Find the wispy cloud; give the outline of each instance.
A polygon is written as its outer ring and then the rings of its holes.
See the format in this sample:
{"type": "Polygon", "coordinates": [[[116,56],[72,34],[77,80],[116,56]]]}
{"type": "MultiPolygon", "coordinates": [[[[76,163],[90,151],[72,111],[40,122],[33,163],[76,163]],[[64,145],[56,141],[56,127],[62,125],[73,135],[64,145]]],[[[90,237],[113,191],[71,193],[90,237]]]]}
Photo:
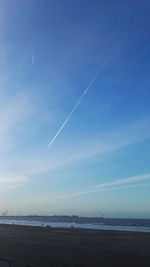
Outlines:
{"type": "MultiPolygon", "coordinates": [[[[141,184],[132,184],[120,186],[115,186],[117,187],[110,186],[103,188],[99,189],[99,190],[94,188],[94,189],[79,191],[71,193],[65,193],[67,194],[63,193],[62,195],[56,195],[54,196],[53,194],[53,198],[58,199],[63,199],[75,197],[85,195],[96,193],[98,193],[108,191],[123,190],[131,188],[138,188],[148,186],[150,186],[150,183],[145,183],[141,184]]],[[[48,198],[47,199],[48,201],[48,198]]]]}
{"type": "MultiPolygon", "coordinates": [[[[139,176],[133,176],[121,179],[118,179],[111,182],[108,182],[99,184],[92,188],[88,190],[86,190],[70,193],[65,195],[65,194],[59,197],[65,198],[74,197],[76,196],[89,194],[103,191],[116,190],[120,189],[125,189],[135,187],[142,187],[146,185],[144,184],[136,184],[136,182],[139,182],[148,179],[150,179],[150,173],[146,173],[148,174],[137,175],[139,176]],[[122,185],[123,186],[118,186],[118,185],[122,185]],[[128,185],[123,185],[126,184],[128,185]]],[[[150,183],[148,184],[149,186],[150,184],[150,183]]]]}
{"type": "Polygon", "coordinates": [[[31,56],[33,66],[35,62],[35,59],[34,54],[32,49],[31,51],[31,56]]]}
{"type": "MultiPolygon", "coordinates": [[[[68,146],[63,150],[53,150],[53,153],[44,153],[36,149],[36,152],[32,153],[29,155],[23,155],[19,158],[14,156],[9,160],[5,160],[1,159],[0,166],[1,170],[5,172],[7,169],[12,170],[17,174],[20,173],[30,178],[31,180],[33,175],[49,172],[63,168],[72,164],[75,164],[82,161],[93,158],[103,159],[103,157],[110,153],[115,153],[120,149],[127,146],[139,143],[150,137],[149,124],[150,126],[150,118],[142,119],[125,126],[121,129],[116,130],[112,130],[101,137],[89,140],[83,140],[70,147],[68,146]]],[[[15,129],[16,125],[20,125],[26,118],[27,114],[27,110],[24,115],[24,106],[21,101],[17,106],[10,105],[4,109],[0,114],[1,129],[0,134],[2,138],[0,144],[0,149],[6,150],[8,145],[8,149],[12,146],[14,146],[14,141],[12,138],[12,133],[15,129]]],[[[121,185],[123,182],[127,183],[128,180],[118,180],[113,182],[113,184],[101,184],[91,190],[96,190],[101,187],[105,187],[112,186],[117,183],[121,185]]],[[[136,178],[132,177],[132,179],[141,179],[140,177],[136,178]]],[[[87,193],[84,190],[83,194],[87,193]]]]}
{"type": "Polygon", "coordinates": [[[37,198],[37,197],[27,200],[27,201],[32,203],[33,204],[37,203],[46,202],[50,200],[64,199],[76,197],[84,195],[92,194],[93,193],[97,193],[105,191],[119,190],[123,190],[131,188],[141,188],[146,186],[150,186],[150,182],[148,183],[137,183],[135,182],[140,182],[149,179],[150,181],[150,173],[146,173],[148,174],[145,174],[134,176],[129,177],[121,179],[118,179],[111,182],[103,183],[96,185],[93,187],[87,190],[72,192],[53,192],[51,193],[47,196],[41,196],[37,198]]]}
{"type": "Polygon", "coordinates": [[[150,183],[145,183],[139,184],[140,183],[136,184],[132,184],[115,187],[110,187],[97,190],[97,189],[86,190],[84,191],[80,191],[69,193],[61,192],[63,193],[53,192],[46,196],[46,195],[38,197],[39,196],[37,196],[30,198],[24,200],[25,203],[32,204],[38,204],[51,201],[56,201],[60,199],[65,199],[74,198],[84,195],[82,196],[86,195],[96,193],[112,191],[124,190],[128,189],[137,188],[149,187],[150,185],[150,183]]]}
{"type": "Polygon", "coordinates": [[[8,175],[4,174],[0,174],[0,189],[10,189],[22,186],[29,182],[29,179],[27,177],[20,175],[15,175],[11,174],[13,175],[7,174],[8,175]]]}
{"type": "Polygon", "coordinates": [[[74,143],[74,146],[66,147],[64,151],[61,150],[57,151],[53,151],[53,154],[48,154],[41,157],[37,157],[33,158],[29,161],[24,161],[26,166],[25,167],[26,171],[30,174],[34,174],[46,171],[56,170],[63,167],[71,164],[89,159],[93,157],[98,156],[100,160],[103,156],[116,151],[127,146],[139,143],[146,139],[150,138],[150,118],[145,118],[140,120],[139,120],[127,125],[120,129],[112,130],[106,132],[98,138],[96,138],[89,140],[82,140],[78,143],[74,143]]]}
{"type": "Polygon", "coordinates": [[[133,176],[121,179],[116,180],[111,182],[98,184],[97,187],[102,188],[113,186],[120,185],[120,184],[133,183],[147,179],[150,179],[150,173],[145,174],[136,176],[133,176]]]}
{"type": "MultiPolygon", "coordinates": [[[[89,140],[83,140],[79,142],[74,143],[74,146],[67,146],[64,150],[60,148],[59,150],[53,150],[53,153],[44,153],[36,148],[36,152],[29,155],[23,155],[19,158],[14,156],[9,162],[4,162],[2,158],[0,165],[1,169],[5,169],[12,168],[16,170],[16,172],[21,172],[30,177],[34,175],[63,168],[69,165],[73,164],[89,159],[94,158],[103,159],[103,157],[110,153],[115,152],[120,149],[133,144],[139,143],[150,137],[149,124],[150,126],[150,119],[147,118],[142,120],[137,121],[125,126],[121,129],[116,130],[112,130],[106,133],[101,137],[89,140]]],[[[8,120],[8,125],[3,126],[9,133],[15,124],[20,122],[18,117],[11,126],[11,115],[8,120]]],[[[17,109],[14,113],[14,116],[17,112],[17,109]]],[[[0,143],[1,147],[3,143],[0,143]]]]}

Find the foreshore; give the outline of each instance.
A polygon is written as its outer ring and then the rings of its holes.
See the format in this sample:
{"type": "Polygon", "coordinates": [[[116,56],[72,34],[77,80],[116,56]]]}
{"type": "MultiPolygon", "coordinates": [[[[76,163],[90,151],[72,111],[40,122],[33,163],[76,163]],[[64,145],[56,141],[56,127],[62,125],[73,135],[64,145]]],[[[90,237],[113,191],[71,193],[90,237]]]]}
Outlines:
{"type": "MultiPolygon", "coordinates": [[[[150,233],[130,232],[99,230],[76,229],[56,228],[32,226],[9,225],[1,224],[0,227],[0,258],[3,259],[13,261],[13,266],[20,267],[30,265],[41,267],[91,267],[108,267],[112,266],[117,267],[134,266],[139,267],[150,266],[150,233]]],[[[0,261],[0,266],[10,266],[5,262],[0,261]]]]}

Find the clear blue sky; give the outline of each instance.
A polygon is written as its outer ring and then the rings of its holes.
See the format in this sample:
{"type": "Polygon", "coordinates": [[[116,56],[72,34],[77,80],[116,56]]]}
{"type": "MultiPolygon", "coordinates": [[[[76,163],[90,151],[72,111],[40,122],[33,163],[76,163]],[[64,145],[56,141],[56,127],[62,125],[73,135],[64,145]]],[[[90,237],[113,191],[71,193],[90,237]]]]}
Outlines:
{"type": "Polygon", "coordinates": [[[102,211],[106,217],[150,217],[149,209],[150,205],[150,30],[150,1],[107,1],[39,0],[1,0],[0,5],[0,167],[0,212],[8,210],[9,214],[52,214],[56,213],[77,214],[86,216],[99,215],[102,211]],[[66,125],[48,150],[47,147],[82,94],[97,71],[109,56],[109,59],[101,72],[66,125]]]}

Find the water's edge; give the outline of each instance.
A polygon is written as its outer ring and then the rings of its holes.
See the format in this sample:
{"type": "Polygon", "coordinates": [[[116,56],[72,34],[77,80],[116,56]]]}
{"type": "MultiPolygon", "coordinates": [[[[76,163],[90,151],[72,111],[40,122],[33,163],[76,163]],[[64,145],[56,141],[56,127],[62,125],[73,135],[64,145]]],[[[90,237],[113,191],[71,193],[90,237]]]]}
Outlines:
{"type": "Polygon", "coordinates": [[[98,218],[88,218],[80,217],[76,218],[68,217],[62,217],[42,216],[10,216],[1,216],[0,219],[0,224],[13,224],[17,225],[36,226],[49,227],[70,228],[74,228],[102,230],[113,230],[122,231],[143,232],[150,232],[150,220],[148,219],[114,219],[108,218],[110,219],[98,218]]]}

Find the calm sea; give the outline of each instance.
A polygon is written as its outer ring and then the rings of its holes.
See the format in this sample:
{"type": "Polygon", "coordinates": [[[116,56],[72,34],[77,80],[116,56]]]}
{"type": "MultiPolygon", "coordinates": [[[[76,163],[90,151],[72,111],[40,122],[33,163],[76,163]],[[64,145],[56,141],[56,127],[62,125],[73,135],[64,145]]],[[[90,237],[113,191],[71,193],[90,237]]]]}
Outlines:
{"type": "Polygon", "coordinates": [[[63,227],[68,228],[72,227],[77,228],[93,229],[108,230],[132,231],[143,232],[150,232],[150,219],[135,219],[131,218],[127,219],[101,218],[90,217],[62,216],[0,216],[0,223],[3,224],[29,225],[32,226],[53,227],[63,227]]]}

